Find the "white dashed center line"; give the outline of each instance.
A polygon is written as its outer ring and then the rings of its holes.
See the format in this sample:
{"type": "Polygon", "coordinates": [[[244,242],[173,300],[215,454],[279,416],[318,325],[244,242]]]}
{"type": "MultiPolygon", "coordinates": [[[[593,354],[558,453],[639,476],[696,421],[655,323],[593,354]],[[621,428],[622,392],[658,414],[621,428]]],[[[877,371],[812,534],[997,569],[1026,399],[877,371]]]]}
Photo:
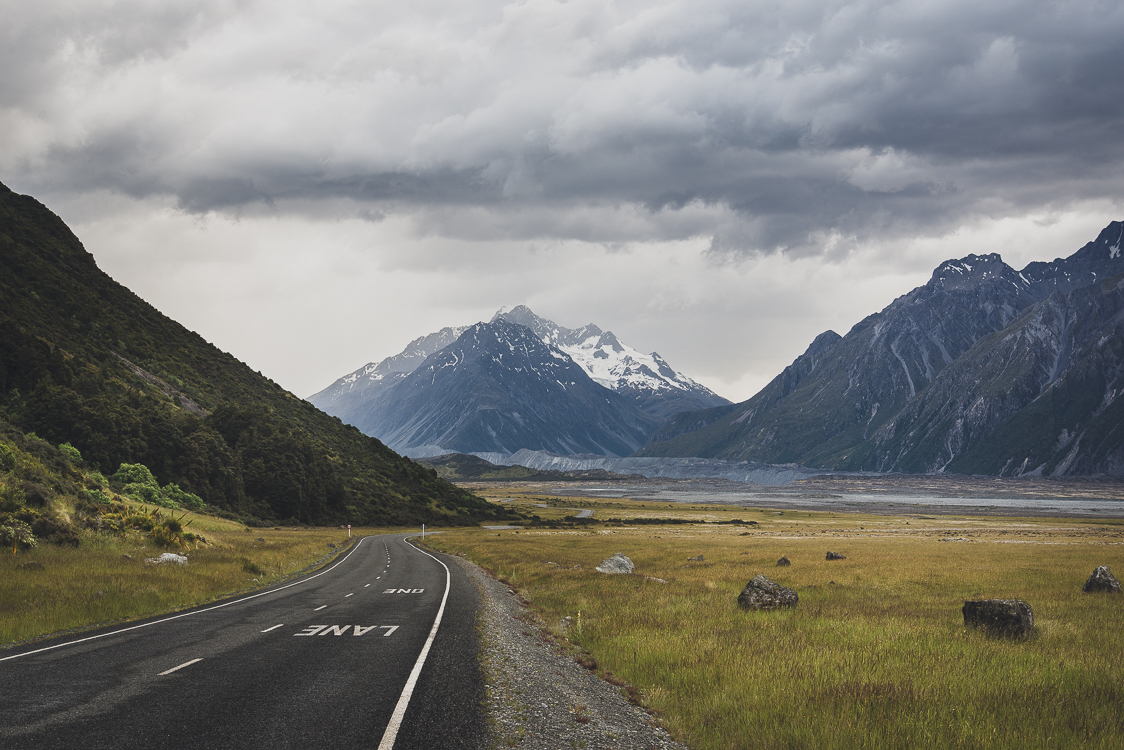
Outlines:
{"type": "Polygon", "coordinates": [[[202,660],[201,658],[197,658],[177,666],[160,673],[158,676],[164,676],[191,665],[198,662],[202,660]]]}
{"type": "Polygon", "coordinates": [[[350,593],[345,596],[345,598],[347,598],[353,596],[353,593],[350,593]]]}
{"type": "Polygon", "coordinates": [[[315,611],[319,611],[327,607],[329,605],[323,605],[319,607],[315,609],[313,610],[315,611]]]}
{"type": "Polygon", "coordinates": [[[262,633],[266,633],[279,628],[283,626],[283,623],[271,627],[264,630],[260,631],[262,633]]]}

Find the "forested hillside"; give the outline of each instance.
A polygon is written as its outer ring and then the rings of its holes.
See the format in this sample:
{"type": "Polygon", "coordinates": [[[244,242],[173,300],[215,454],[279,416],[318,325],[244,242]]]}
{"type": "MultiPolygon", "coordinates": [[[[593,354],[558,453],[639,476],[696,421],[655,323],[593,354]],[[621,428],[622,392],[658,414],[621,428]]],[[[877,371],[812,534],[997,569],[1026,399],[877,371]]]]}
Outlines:
{"type": "Polygon", "coordinates": [[[108,476],[124,464],[146,465],[161,485],[174,483],[215,509],[249,520],[368,524],[461,524],[495,516],[490,504],[440,479],[433,470],[402,458],[377,441],[323,413],[167,317],[103,273],[61,219],[31,197],[18,195],[0,184],[0,432],[31,433],[54,446],[69,442],[90,467],[108,476]]]}

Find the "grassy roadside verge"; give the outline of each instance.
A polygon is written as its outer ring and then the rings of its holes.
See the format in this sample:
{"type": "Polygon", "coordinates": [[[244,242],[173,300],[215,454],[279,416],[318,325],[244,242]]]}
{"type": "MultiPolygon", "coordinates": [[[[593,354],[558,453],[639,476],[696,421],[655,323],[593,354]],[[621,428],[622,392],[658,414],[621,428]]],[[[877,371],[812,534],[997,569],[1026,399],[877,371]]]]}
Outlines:
{"type": "MultiPolygon", "coordinates": [[[[190,530],[205,537],[208,542],[186,550],[170,550],[189,556],[189,565],[146,565],[144,560],[169,551],[154,545],[150,536],[134,533],[119,535],[84,533],[80,548],[44,544],[18,555],[0,553],[0,647],[47,635],[120,621],[134,620],[215,600],[235,593],[265,586],[326,561],[348,542],[347,530],[311,528],[248,529],[241,524],[210,516],[187,513],[184,523],[191,522],[190,530]]],[[[353,529],[353,538],[385,530],[353,529]]]]}
{"type": "MultiPolygon", "coordinates": [[[[1080,587],[1097,564],[1124,574],[1124,522],[1031,518],[894,517],[710,508],[696,511],[709,525],[502,531],[449,531],[431,540],[433,547],[468,557],[513,585],[561,636],[561,618],[574,618],[564,637],[590,654],[597,665],[641,689],[647,705],[660,712],[667,728],[693,748],[1102,747],[1124,746],[1124,686],[1118,672],[1124,639],[1124,597],[1082,594],[1080,587]],[[960,609],[965,599],[1020,598],[1033,605],[1039,631],[1027,641],[1006,641],[964,629],[960,609]],[[768,613],[744,612],[734,602],[745,582],[759,572],[797,591],[801,600],[797,610],[768,613]],[[615,551],[626,553],[637,564],[636,576],[604,576],[592,569],[615,551]],[[729,513],[757,524],[718,526],[729,513]],[[847,555],[847,560],[826,561],[827,550],[847,555]],[[792,561],[790,568],[775,567],[782,554],[792,561]]],[[[685,518],[691,509],[616,501],[597,516],[685,518]]],[[[540,513],[545,521],[557,506],[591,503],[554,499],[540,513]]],[[[546,498],[521,497],[514,502],[547,502],[546,498]]]]}

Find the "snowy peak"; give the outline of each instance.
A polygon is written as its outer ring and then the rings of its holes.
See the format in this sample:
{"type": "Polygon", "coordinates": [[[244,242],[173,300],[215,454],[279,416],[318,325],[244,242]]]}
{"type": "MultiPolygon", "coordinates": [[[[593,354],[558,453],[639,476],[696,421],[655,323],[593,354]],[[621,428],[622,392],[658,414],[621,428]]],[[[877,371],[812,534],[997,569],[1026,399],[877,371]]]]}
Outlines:
{"type": "Polygon", "coordinates": [[[946,261],[936,268],[928,285],[935,289],[973,289],[989,281],[1005,279],[1022,286],[1029,286],[1029,281],[1022,277],[1012,268],[1003,262],[999,253],[982,255],[970,254],[960,259],[946,261]]]}
{"type": "Polygon", "coordinates": [[[708,389],[670,367],[658,353],[644,354],[620,341],[611,331],[604,331],[592,323],[578,329],[569,329],[536,315],[523,304],[508,310],[502,309],[493,317],[492,322],[504,320],[527,327],[545,343],[557,347],[571,358],[596,382],[610,389],[646,399],[670,395],[691,397],[700,401],[696,408],[729,403],[708,389]]]}

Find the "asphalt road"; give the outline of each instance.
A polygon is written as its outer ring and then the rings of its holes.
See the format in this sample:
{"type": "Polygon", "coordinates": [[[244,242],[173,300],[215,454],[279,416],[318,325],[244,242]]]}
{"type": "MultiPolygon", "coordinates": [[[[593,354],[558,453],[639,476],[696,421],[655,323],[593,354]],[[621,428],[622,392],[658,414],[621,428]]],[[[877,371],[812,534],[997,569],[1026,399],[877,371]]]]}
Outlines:
{"type": "Polygon", "coordinates": [[[394,748],[398,750],[484,747],[486,734],[475,622],[477,592],[455,565],[445,565],[407,543],[401,534],[365,537],[320,572],[238,598],[165,617],[0,652],[0,748],[224,748],[394,748]],[[443,616],[403,714],[399,707],[396,734],[386,732],[444,601],[443,616]]]}

